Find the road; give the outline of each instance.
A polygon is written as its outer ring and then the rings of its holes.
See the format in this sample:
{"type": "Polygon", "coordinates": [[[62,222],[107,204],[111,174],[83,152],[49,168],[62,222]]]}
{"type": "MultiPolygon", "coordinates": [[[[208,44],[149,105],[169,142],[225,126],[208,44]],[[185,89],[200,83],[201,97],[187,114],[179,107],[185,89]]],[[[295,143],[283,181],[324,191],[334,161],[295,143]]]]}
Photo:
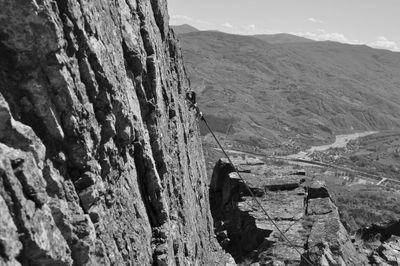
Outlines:
{"type": "Polygon", "coordinates": [[[285,160],[295,164],[304,165],[304,164],[309,165],[334,169],[341,171],[354,173],[357,174],[358,178],[367,182],[372,183],[378,186],[385,186],[384,184],[390,183],[400,188],[400,181],[372,174],[354,169],[344,167],[320,162],[313,161],[309,156],[315,151],[322,151],[327,150],[331,148],[336,148],[345,147],[349,141],[354,140],[358,138],[377,133],[376,131],[367,131],[369,132],[353,133],[354,134],[338,135],[336,137],[336,141],[331,144],[318,146],[314,146],[307,150],[308,151],[303,151],[296,154],[285,156],[268,156],[234,150],[226,150],[229,154],[240,155],[238,154],[245,155],[255,158],[256,161],[266,159],[270,159],[285,160]]]}

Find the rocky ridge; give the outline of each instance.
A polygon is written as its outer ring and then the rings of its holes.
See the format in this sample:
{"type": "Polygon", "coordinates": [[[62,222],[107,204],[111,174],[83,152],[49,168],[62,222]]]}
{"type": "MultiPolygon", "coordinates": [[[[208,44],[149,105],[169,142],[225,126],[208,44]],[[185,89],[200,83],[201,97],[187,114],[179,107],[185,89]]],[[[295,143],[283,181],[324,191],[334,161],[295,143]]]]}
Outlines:
{"type": "MultiPolygon", "coordinates": [[[[214,169],[210,189],[210,199],[217,238],[223,248],[231,254],[239,265],[309,265],[307,259],[315,265],[397,265],[400,256],[397,236],[393,235],[395,226],[391,229],[379,229],[383,232],[390,232],[383,238],[374,242],[368,241],[359,237],[350,236],[341,222],[338,210],[332,201],[324,183],[314,178],[304,170],[299,170],[287,165],[284,171],[282,166],[276,166],[258,163],[254,164],[240,165],[239,171],[267,212],[293,245],[288,244],[252,198],[241,180],[234,171],[233,167],[225,160],[220,160],[214,169]]],[[[370,236],[379,237],[375,232],[368,231],[370,236]]],[[[240,159],[233,162],[239,166],[242,161],[240,159]]]]}
{"type": "Polygon", "coordinates": [[[184,95],[190,89],[175,36],[168,26],[169,22],[165,0],[87,1],[55,0],[31,1],[0,1],[0,8],[0,265],[179,265],[216,263],[214,253],[218,249],[213,237],[203,154],[194,114],[188,108],[184,95]]]}

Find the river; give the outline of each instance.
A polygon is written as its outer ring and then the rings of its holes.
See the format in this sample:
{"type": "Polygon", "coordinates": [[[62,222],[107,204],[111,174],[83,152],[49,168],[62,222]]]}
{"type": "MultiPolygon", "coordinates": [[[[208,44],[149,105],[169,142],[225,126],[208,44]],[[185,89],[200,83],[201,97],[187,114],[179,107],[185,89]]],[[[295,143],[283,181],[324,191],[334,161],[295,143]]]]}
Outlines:
{"type": "Polygon", "coordinates": [[[367,131],[365,132],[361,132],[349,134],[337,135],[334,143],[325,145],[317,146],[312,146],[311,148],[306,151],[302,151],[296,154],[289,155],[284,157],[291,159],[298,159],[311,160],[310,156],[313,152],[318,151],[323,151],[327,150],[331,148],[341,148],[346,147],[347,144],[352,140],[358,139],[358,138],[366,136],[373,134],[378,133],[377,131],[367,131]]]}

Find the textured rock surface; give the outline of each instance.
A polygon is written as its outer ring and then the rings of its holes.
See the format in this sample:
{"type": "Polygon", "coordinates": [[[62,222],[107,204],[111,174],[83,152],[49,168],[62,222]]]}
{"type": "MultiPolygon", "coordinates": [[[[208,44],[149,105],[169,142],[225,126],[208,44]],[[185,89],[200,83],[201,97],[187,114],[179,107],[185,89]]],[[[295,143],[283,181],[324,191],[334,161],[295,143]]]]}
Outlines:
{"type": "Polygon", "coordinates": [[[384,266],[389,265],[400,265],[400,222],[399,221],[395,222],[390,222],[386,224],[376,225],[375,224],[370,227],[359,230],[358,234],[364,241],[364,252],[368,255],[371,262],[375,265],[380,265],[384,266]]]}
{"type": "Polygon", "coordinates": [[[252,263],[259,263],[263,265],[308,265],[307,259],[316,265],[368,265],[367,256],[358,250],[340,221],[338,210],[331,200],[324,184],[319,182],[315,182],[309,177],[302,175],[289,175],[294,171],[288,166],[285,174],[282,167],[276,167],[269,165],[248,166],[250,173],[241,173],[262,205],[293,245],[288,244],[246,190],[243,184],[226,161],[220,160],[215,167],[212,183],[217,185],[210,187],[210,198],[217,236],[222,246],[233,255],[238,263],[245,265],[252,263]],[[276,169],[280,174],[265,176],[266,172],[273,173],[276,169]],[[302,258],[298,252],[304,254],[302,258]]]}
{"type": "Polygon", "coordinates": [[[189,111],[184,96],[189,88],[176,39],[168,26],[169,22],[165,0],[127,0],[123,1],[85,0],[2,1],[0,5],[0,256],[0,265],[125,265],[173,265],[221,263],[212,254],[216,247],[213,237],[203,155],[194,114],[189,111]]]}

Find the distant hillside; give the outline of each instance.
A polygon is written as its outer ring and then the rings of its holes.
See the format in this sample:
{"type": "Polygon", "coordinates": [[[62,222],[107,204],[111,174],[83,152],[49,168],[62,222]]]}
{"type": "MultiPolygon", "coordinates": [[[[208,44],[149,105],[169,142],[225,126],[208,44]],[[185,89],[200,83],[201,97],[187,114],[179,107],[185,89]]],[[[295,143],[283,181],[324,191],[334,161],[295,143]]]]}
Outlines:
{"type": "Polygon", "coordinates": [[[374,49],[364,46],[358,46],[329,42],[302,42],[279,44],[270,44],[255,37],[234,35],[217,32],[205,32],[201,31],[180,35],[186,66],[193,86],[198,93],[199,104],[213,127],[231,142],[266,147],[278,145],[290,149],[302,144],[323,142],[339,133],[377,129],[400,128],[400,53],[374,49]]]}
{"type": "Polygon", "coordinates": [[[180,34],[184,34],[194,32],[198,32],[199,30],[192,26],[187,24],[185,24],[181,25],[171,26],[175,33],[179,35],[180,34]]]}
{"type": "Polygon", "coordinates": [[[283,43],[302,43],[307,42],[305,43],[314,42],[313,40],[298,36],[284,33],[279,33],[281,34],[276,34],[264,35],[266,34],[260,35],[256,35],[252,36],[255,37],[259,39],[267,42],[272,44],[283,43]]]}

